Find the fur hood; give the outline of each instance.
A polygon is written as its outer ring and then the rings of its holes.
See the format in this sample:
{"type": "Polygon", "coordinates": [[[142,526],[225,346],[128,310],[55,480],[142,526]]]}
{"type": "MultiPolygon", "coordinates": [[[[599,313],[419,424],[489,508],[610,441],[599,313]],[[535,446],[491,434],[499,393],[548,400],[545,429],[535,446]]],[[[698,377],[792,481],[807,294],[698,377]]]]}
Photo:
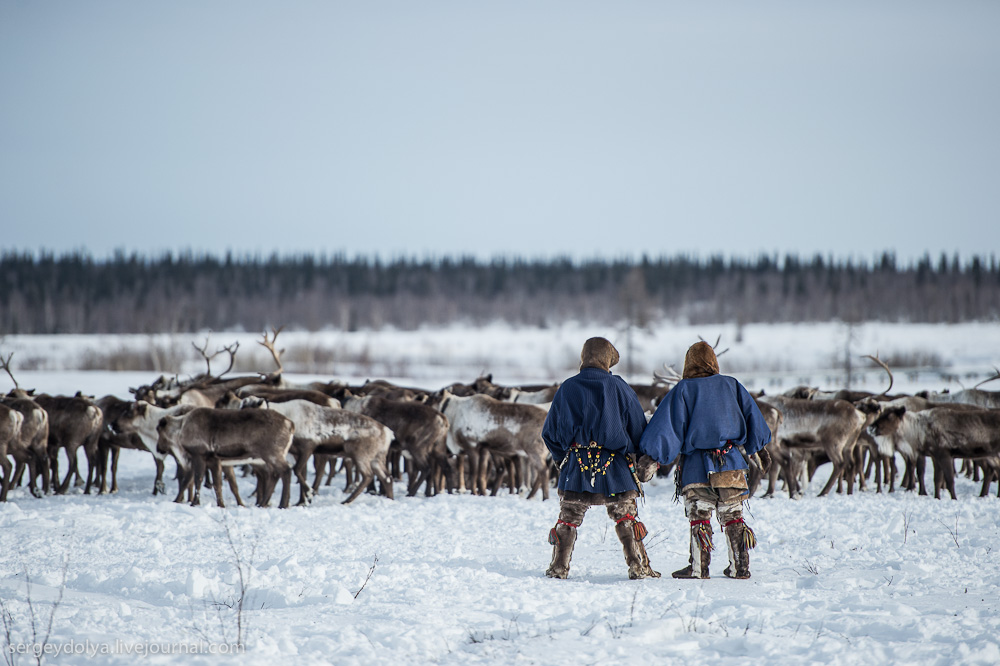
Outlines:
{"type": "Polygon", "coordinates": [[[601,369],[609,373],[611,368],[619,362],[619,354],[616,348],[607,339],[600,337],[595,337],[587,340],[584,345],[581,352],[581,361],[580,368],[592,367],[601,369]]]}
{"type": "Polygon", "coordinates": [[[684,379],[706,377],[718,374],[720,373],[718,361],[715,353],[712,347],[706,342],[700,341],[691,346],[687,351],[682,375],[684,379]]]}

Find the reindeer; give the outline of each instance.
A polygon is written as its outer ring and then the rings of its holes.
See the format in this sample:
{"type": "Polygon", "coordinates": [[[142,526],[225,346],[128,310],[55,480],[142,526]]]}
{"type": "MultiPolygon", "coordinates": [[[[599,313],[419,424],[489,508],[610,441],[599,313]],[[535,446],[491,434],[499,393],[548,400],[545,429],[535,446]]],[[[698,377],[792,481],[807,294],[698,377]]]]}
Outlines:
{"type": "Polygon", "coordinates": [[[394,436],[392,430],[368,416],[342,409],[324,407],[302,400],[279,403],[269,403],[259,398],[250,397],[242,400],[241,411],[254,411],[254,407],[262,407],[264,411],[274,411],[285,416],[296,425],[291,451],[295,461],[294,471],[300,485],[300,505],[308,503],[318,489],[320,478],[319,470],[311,490],[306,479],[306,471],[309,459],[318,454],[349,458],[362,478],[342,503],[347,504],[355,500],[377,476],[386,495],[393,499],[392,482],[387,473],[386,458],[394,436]]]}
{"type": "Polygon", "coordinates": [[[41,497],[43,493],[48,494],[50,487],[49,460],[47,448],[49,426],[48,425],[48,413],[31,399],[5,397],[0,400],[0,404],[21,414],[22,420],[19,437],[9,443],[8,454],[15,460],[16,466],[11,484],[15,486],[20,484],[25,468],[27,468],[29,479],[28,483],[31,494],[36,497],[41,497]],[[36,485],[36,478],[40,478],[42,487],[41,492],[36,485]]]}
{"type": "Polygon", "coordinates": [[[20,484],[25,467],[29,468],[29,490],[33,496],[38,497],[49,492],[50,484],[49,458],[47,448],[49,429],[47,412],[33,400],[32,391],[26,391],[20,388],[19,384],[10,367],[13,353],[9,353],[6,358],[0,357],[0,367],[7,373],[14,385],[14,389],[6,396],[0,398],[0,404],[19,412],[23,416],[19,437],[8,444],[8,454],[13,457],[16,465],[13,477],[10,481],[16,486],[20,484]],[[42,477],[42,491],[37,490],[36,477],[42,477]]]}
{"type": "Polygon", "coordinates": [[[905,406],[897,405],[883,408],[877,419],[868,428],[869,434],[878,442],[880,447],[901,452],[905,456],[927,455],[933,460],[935,467],[935,497],[940,498],[939,480],[948,490],[953,500],[957,498],[954,487],[954,468],[953,457],[984,459],[1000,454],[1000,412],[994,410],[976,409],[956,409],[951,406],[936,406],[917,412],[908,411],[905,406]]]}
{"type": "Polygon", "coordinates": [[[91,400],[80,395],[72,396],[53,396],[42,394],[34,397],[34,402],[44,409],[48,416],[48,454],[53,484],[57,494],[64,494],[68,490],[71,479],[78,473],[77,453],[80,447],[84,449],[88,462],[88,476],[84,493],[89,494],[97,466],[97,444],[103,425],[103,415],[99,407],[91,400]],[[64,481],[59,482],[58,456],[60,449],[65,449],[68,460],[68,470],[64,481]]]}
{"type": "Polygon", "coordinates": [[[376,395],[358,397],[347,397],[344,403],[344,409],[368,416],[390,428],[394,434],[393,447],[389,450],[398,449],[411,466],[407,492],[409,496],[415,495],[422,483],[427,483],[426,496],[436,494],[440,488],[436,480],[441,471],[446,478],[449,491],[454,487],[446,440],[450,425],[447,417],[432,407],[416,402],[390,400],[376,395]]]}
{"type": "Polygon", "coordinates": [[[137,432],[124,433],[116,429],[115,424],[130,413],[136,404],[130,401],[123,400],[113,395],[107,395],[96,401],[104,416],[104,426],[98,441],[98,471],[99,495],[107,492],[118,493],[117,470],[121,448],[150,452],[153,454],[157,469],[157,474],[153,493],[156,494],[155,484],[162,486],[163,463],[155,448],[155,436],[147,445],[137,432]],[[110,462],[111,485],[108,489],[107,479],[109,462],[110,462]]]}
{"type": "Polygon", "coordinates": [[[150,452],[154,459],[156,474],[154,482],[153,495],[165,494],[166,490],[163,478],[166,451],[160,451],[158,447],[159,436],[156,429],[160,420],[166,416],[183,415],[196,408],[190,405],[175,405],[166,409],[142,400],[127,403],[126,409],[117,409],[113,411],[114,416],[108,424],[108,429],[112,435],[120,437],[133,444],[138,444],[136,448],[150,452]]]}
{"type": "Polygon", "coordinates": [[[179,492],[174,502],[181,502],[188,485],[193,485],[194,493],[191,504],[200,504],[200,490],[207,465],[212,464],[214,471],[214,484],[218,506],[224,507],[221,487],[222,467],[245,464],[258,466],[257,506],[267,506],[277,479],[282,479],[282,495],[278,508],[287,508],[289,503],[291,468],[286,459],[295,431],[295,425],[281,414],[270,410],[234,410],[207,408],[195,408],[185,414],[164,416],[157,424],[157,449],[164,454],[168,452],[174,456],[178,464],[179,492]]]}
{"type": "MultiPolygon", "coordinates": [[[[858,438],[868,419],[868,415],[860,411],[848,402],[841,400],[817,401],[781,396],[762,396],[759,400],[779,410],[784,418],[778,430],[778,436],[784,446],[794,450],[820,452],[825,454],[834,466],[829,479],[819,494],[825,497],[844,473],[853,470],[854,451],[858,438]]],[[[853,473],[848,478],[848,494],[853,493],[853,473]]]]}
{"type": "Polygon", "coordinates": [[[1000,391],[990,391],[980,390],[979,386],[1000,378],[1000,369],[995,368],[996,374],[978,383],[971,389],[966,389],[953,393],[947,391],[930,393],[925,391],[916,394],[920,397],[926,398],[929,402],[936,404],[967,404],[988,409],[1000,409],[1000,391]]]}
{"type": "Polygon", "coordinates": [[[12,445],[17,446],[21,439],[21,432],[24,416],[19,412],[0,404],[0,472],[2,476],[0,480],[0,502],[5,502],[7,498],[7,493],[13,479],[13,466],[8,458],[9,449],[12,445]]]}
{"type": "MultiPolygon", "coordinates": [[[[444,390],[430,398],[430,404],[437,407],[451,422],[446,442],[449,450],[454,454],[463,453],[469,457],[474,476],[472,491],[485,496],[489,460],[491,456],[504,460],[523,458],[534,478],[528,498],[532,498],[541,488],[543,499],[548,499],[549,473],[548,460],[550,456],[540,434],[547,412],[534,405],[507,403],[482,394],[459,398],[444,390]]],[[[506,466],[502,466],[491,493],[495,495],[507,473],[506,466]]]]}

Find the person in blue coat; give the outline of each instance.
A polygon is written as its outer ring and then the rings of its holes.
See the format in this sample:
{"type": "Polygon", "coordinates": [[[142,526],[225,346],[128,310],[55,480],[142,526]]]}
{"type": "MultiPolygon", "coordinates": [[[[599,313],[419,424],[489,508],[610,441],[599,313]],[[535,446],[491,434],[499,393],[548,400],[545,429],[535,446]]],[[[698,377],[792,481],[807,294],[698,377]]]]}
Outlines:
{"type": "Polygon", "coordinates": [[[691,346],[686,354],[682,379],[661,400],[640,441],[640,450],[663,465],[677,460],[676,476],[679,495],[683,496],[686,516],[690,523],[690,557],[688,566],[671,574],[675,578],[709,578],[713,531],[711,523],[712,511],[716,511],[729,547],[729,566],[723,571],[727,577],[749,579],[749,551],[756,543],[754,532],[743,520],[742,505],[749,495],[746,477],[749,456],[757,454],[765,470],[771,459],[764,447],[770,442],[771,432],[760,410],[746,389],[734,378],[719,374],[718,360],[712,347],[703,341],[691,346]]]}
{"type": "MultiPolygon", "coordinates": [[[[619,360],[618,352],[608,339],[596,337],[587,340],[582,349],[580,372],[562,383],[553,399],[542,429],[542,437],[559,469],[558,485],[560,512],[556,525],[550,530],[549,541],[553,546],[553,557],[546,576],[567,579],[577,532],[589,507],[601,504],[606,507],[623,547],[629,578],[636,579],[661,576],[651,566],[642,542],[647,530],[637,518],[636,499],[640,494],[639,475],[631,456],[638,454],[638,445],[646,424],[645,416],[635,391],[622,379],[609,371],[619,360]]],[[[650,478],[657,468],[656,462],[646,458],[640,472],[650,478]]]]}

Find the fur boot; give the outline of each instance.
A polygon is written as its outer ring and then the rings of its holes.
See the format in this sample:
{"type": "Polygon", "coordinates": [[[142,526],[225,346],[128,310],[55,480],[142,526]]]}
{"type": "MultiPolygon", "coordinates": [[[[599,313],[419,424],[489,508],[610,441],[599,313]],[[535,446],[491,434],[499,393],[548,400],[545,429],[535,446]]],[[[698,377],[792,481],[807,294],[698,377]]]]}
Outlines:
{"type": "Polygon", "coordinates": [[[749,568],[749,552],[757,543],[752,529],[744,523],[743,518],[736,518],[726,523],[724,529],[728,544],[729,558],[730,563],[723,573],[728,577],[739,579],[747,579],[751,576],[749,568]]]}
{"type": "Polygon", "coordinates": [[[692,520],[690,527],[690,554],[688,566],[672,573],[672,578],[687,579],[709,579],[709,568],[711,560],[711,552],[713,548],[712,538],[713,530],[709,520],[692,520]]]}
{"type": "Polygon", "coordinates": [[[616,524],[615,530],[622,545],[625,559],[628,566],[628,575],[630,579],[659,578],[661,574],[653,570],[643,543],[639,536],[640,532],[637,527],[642,524],[630,516],[616,524]]]}
{"type": "Polygon", "coordinates": [[[569,571],[569,567],[577,535],[577,526],[560,520],[550,532],[549,542],[553,544],[553,554],[551,563],[545,575],[551,578],[567,579],[569,571]]]}

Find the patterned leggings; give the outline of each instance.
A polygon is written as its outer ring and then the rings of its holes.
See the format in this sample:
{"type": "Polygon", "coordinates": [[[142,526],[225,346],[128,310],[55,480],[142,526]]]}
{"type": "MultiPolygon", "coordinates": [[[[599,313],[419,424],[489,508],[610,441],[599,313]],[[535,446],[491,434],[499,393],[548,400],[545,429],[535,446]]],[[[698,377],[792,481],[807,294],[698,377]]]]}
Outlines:
{"type": "Polygon", "coordinates": [[[685,514],[690,521],[711,520],[713,508],[718,514],[718,520],[723,525],[734,520],[742,518],[742,501],[747,498],[747,489],[731,488],[696,487],[683,490],[685,514]]]}

